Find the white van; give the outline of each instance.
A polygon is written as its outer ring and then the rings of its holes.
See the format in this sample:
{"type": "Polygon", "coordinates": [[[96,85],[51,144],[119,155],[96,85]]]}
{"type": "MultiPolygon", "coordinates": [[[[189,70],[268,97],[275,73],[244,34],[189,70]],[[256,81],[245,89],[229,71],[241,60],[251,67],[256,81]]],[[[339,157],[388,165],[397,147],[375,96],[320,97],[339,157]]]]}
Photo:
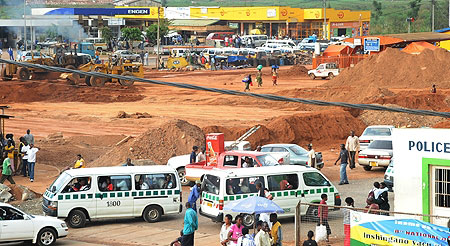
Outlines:
{"type": "MultiPolygon", "coordinates": [[[[233,217],[238,214],[223,210],[224,205],[230,202],[249,197],[250,196],[257,196],[256,183],[261,182],[263,187],[267,188],[273,197],[273,201],[283,209],[285,213],[279,215],[280,218],[287,217],[293,217],[295,214],[295,209],[299,201],[310,203],[319,203],[321,200],[321,194],[328,194],[328,199],[327,204],[332,205],[340,205],[341,201],[340,196],[336,188],[321,172],[314,168],[307,166],[288,165],[286,166],[278,166],[251,168],[227,169],[214,169],[204,176],[202,183],[202,192],[201,199],[200,214],[213,220],[222,222],[224,214],[230,213],[233,217]]],[[[311,207],[301,206],[301,215],[305,215],[311,218],[317,217],[317,207],[311,207]]],[[[253,225],[254,221],[253,215],[249,214],[242,214],[244,225],[249,227],[253,225]]]]}
{"type": "Polygon", "coordinates": [[[258,47],[264,44],[268,40],[268,36],[266,35],[245,35],[241,37],[242,43],[242,44],[246,46],[248,43],[248,39],[251,39],[252,41],[251,43],[256,47],[258,47]]]}
{"type": "Polygon", "coordinates": [[[181,185],[175,170],[167,166],[116,166],[109,167],[72,169],[64,172],[53,182],[43,195],[43,211],[48,215],[65,219],[69,226],[77,228],[84,227],[87,220],[102,218],[142,217],[148,222],[158,222],[162,215],[182,213],[181,198],[181,185]]]}
{"type": "Polygon", "coordinates": [[[291,40],[282,40],[270,39],[272,40],[267,40],[266,44],[273,44],[284,45],[288,45],[292,48],[296,46],[295,42],[294,42],[291,40]]]}

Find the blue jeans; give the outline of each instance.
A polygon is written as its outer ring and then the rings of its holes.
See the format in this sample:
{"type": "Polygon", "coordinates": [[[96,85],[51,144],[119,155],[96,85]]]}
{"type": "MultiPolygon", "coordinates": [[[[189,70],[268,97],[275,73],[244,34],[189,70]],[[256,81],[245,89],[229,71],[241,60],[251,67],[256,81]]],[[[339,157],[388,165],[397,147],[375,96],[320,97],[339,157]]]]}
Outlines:
{"type": "Polygon", "coordinates": [[[34,179],[34,172],[35,162],[28,162],[28,172],[30,179],[34,179]]]}
{"type": "Polygon", "coordinates": [[[346,172],[346,168],[348,164],[346,163],[341,163],[340,166],[340,183],[348,183],[347,173],[346,172]]]}
{"type": "Polygon", "coordinates": [[[26,177],[27,175],[28,163],[27,159],[22,159],[22,175],[26,177]]]}

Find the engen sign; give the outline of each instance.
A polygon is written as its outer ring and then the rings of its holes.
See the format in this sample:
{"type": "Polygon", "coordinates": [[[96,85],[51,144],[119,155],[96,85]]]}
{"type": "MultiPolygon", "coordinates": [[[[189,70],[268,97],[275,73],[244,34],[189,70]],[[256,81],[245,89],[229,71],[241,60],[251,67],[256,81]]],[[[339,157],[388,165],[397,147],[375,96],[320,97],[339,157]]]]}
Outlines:
{"type": "Polygon", "coordinates": [[[219,154],[225,151],[224,142],[224,134],[222,133],[210,133],[206,135],[206,161],[208,166],[216,166],[217,164],[217,159],[219,154]]]}

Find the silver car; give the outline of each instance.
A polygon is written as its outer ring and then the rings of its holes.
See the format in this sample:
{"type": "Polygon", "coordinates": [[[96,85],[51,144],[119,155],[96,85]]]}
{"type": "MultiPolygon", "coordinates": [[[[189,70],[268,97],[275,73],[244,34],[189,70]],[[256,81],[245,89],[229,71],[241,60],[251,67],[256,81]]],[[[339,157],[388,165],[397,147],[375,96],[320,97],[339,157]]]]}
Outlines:
{"type": "Polygon", "coordinates": [[[358,158],[359,165],[363,166],[364,170],[369,171],[374,167],[388,167],[390,163],[393,156],[392,141],[390,140],[375,140],[370,143],[368,147],[360,152],[358,158]]]}
{"type": "Polygon", "coordinates": [[[139,54],[132,53],[131,51],[125,50],[118,50],[113,54],[117,55],[122,58],[132,61],[140,62],[141,58],[139,54]]]}
{"type": "Polygon", "coordinates": [[[359,138],[360,144],[360,150],[363,150],[367,148],[372,141],[377,140],[392,140],[392,131],[395,127],[391,125],[374,125],[366,128],[362,134],[359,138]]]}
{"type": "MultiPolygon", "coordinates": [[[[308,151],[301,147],[296,144],[270,144],[262,146],[261,151],[264,152],[289,152],[290,156],[290,164],[293,165],[309,165],[308,162],[309,158],[308,157],[308,151]]],[[[324,166],[323,160],[321,152],[316,152],[316,166],[319,170],[320,169],[324,166]]]]}

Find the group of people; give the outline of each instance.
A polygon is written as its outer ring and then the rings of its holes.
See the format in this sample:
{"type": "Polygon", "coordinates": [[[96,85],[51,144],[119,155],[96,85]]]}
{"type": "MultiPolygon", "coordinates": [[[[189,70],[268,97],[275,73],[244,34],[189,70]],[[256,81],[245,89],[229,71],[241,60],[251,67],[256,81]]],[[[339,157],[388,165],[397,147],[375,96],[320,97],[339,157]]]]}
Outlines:
{"type": "Polygon", "coordinates": [[[12,184],[16,184],[12,176],[21,174],[25,177],[29,177],[31,183],[34,181],[34,171],[36,160],[36,154],[40,149],[34,145],[34,137],[29,129],[28,129],[26,134],[19,138],[19,144],[17,147],[14,138],[14,134],[6,134],[6,136],[0,135],[0,157],[2,165],[2,176],[0,180],[0,183],[3,183],[6,179],[12,184]]]}
{"type": "Polygon", "coordinates": [[[338,159],[334,162],[336,166],[339,160],[340,162],[340,180],[339,185],[349,184],[348,178],[347,175],[347,165],[349,165],[350,169],[354,169],[356,166],[356,162],[355,157],[356,159],[356,154],[360,149],[360,144],[359,139],[356,135],[355,137],[355,132],[352,130],[346,141],[346,144],[341,144],[340,147],[340,151],[338,159]]]}
{"type": "MultiPolygon", "coordinates": [[[[278,76],[279,78],[278,72],[279,66],[275,65],[272,65],[271,69],[272,79],[273,86],[277,86],[278,76]]],[[[257,68],[256,80],[257,84],[258,87],[262,87],[263,83],[262,76],[262,70],[263,66],[262,65],[258,65],[257,68]]],[[[245,85],[244,92],[249,91],[250,91],[250,86],[253,86],[252,76],[253,75],[249,74],[241,81],[245,83],[245,85]]]]}
{"type": "Polygon", "coordinates": [[[367,204],[366,208],[368,213],[385,215],[389,215],[390,206],[389,202],[388,193],[388,189],[387,185],[383,182],[379,183],[380,182],[374,182],[373,186],[374,186],[369,192],[366,203],[368,203],[367,204]],[[372,210],[382,210],[387,212],[382,212],[374,211],[372,210]]]}

